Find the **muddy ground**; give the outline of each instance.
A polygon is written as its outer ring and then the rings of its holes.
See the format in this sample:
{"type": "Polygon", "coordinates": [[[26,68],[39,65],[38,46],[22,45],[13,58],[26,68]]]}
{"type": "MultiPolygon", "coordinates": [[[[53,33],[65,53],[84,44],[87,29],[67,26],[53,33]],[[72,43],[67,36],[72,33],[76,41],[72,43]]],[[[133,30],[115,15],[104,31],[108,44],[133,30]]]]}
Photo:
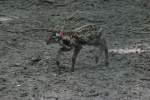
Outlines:
{"type": "Polygon", "coordinates": [[[0,100],[150,100],[150,10],[148,6],[146,6],[137,0],[71,0],[44,0],[40,2],[36,0],[0,0],[0,100]],[[70,72],[71,58],[72,52],[65,53],[62,59],[62,65],[63,67],[61,75],[57,75],[57,68],[55,62],[56,53],[59,47],[59,44],[46,45],[45,41],[50,33],[43,29],[53,28],[57,25],[61,26],[65,25],[65,30],[71,30],[87,23],[93,23],[106,28],[105,29],[103,35],[107,40],[109,49],[110,65],[105,67],[104,63],[104,59],[103,55],[98,65],[95,65],[92,52],[95,49],[87,46],[83,48],[78,57],[75,69],[75,72],[70,72]]]}

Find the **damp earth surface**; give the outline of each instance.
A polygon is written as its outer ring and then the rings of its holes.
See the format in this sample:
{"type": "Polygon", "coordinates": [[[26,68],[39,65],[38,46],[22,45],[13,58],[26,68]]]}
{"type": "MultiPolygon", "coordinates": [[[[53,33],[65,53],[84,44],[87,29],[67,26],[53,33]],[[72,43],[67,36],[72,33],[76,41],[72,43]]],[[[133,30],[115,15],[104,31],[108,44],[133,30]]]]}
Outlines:
{"type": "Polygon", "coordinates": [[[149,0],[0,0],[0,100],[150,100],[150,4],[149,0]],[[109,66],[105,66],[104,61],[104,55],[101,56],[98,64],[94,63],[93,55],[95,48],[86,46],[82,49],[77,59],[75,68],[75,72],[70,72],[72,51],[65,53],[61,59],[61,63],[62,67],[60,76],[57,73],[57,67],[55,63],[55,56],[60,46],[57,44],[46,45],[45,40],[51,34],[48,29],[57,27],[58,31],[61,26],[64,26],[65,30],[71,30],[86,24],[88,23],[93,23],[104,28],[103,37],[108,41],[109,55],[109,66]]]}

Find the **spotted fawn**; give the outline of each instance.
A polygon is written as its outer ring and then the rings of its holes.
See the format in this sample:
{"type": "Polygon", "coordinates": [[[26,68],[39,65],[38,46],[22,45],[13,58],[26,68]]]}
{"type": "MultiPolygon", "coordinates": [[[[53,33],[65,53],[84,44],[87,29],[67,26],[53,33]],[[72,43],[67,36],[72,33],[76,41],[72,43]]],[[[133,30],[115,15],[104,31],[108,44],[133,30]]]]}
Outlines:
{"type": "Polygon", "coordinates": [[[47,45],[53,43],[59,43],[61,47],[60,48],[57,53],[56,58],[56,63],[59,69],[60,69],[60,57],[63,52],[71,51],[73,49],[72,61],[72,65],[71,70],[73,73],[75,64],[76,63],[76,59],[80,51],[84,45],[94,46],[94,47],[98,48],[100,52],[94,56],[96,64],[97,63],[98,63],[100,55],[101,55],[104,50],[105,58],[105,63],[107,66],[109,62],[108,59],[108,49],[107,44],[105,38],[103,38],[101,37],[103,28],[102,30],[102,28],[97,29],[99,28],[94,24],[87,24],[82,26],[78,28],[77,28],[72,31],[65,32],[63,31],[50,31],[52,32],[49,37],[46,41],[47,45]]]}

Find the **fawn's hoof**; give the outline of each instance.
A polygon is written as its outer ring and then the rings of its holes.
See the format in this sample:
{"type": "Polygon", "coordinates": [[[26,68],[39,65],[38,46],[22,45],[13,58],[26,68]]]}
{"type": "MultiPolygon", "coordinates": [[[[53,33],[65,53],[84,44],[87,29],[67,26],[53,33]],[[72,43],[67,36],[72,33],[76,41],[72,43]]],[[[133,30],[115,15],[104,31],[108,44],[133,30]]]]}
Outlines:
{"type": "Polygon", "coordinates": [[[109,64],[109,62],[105,62],[105,65],[108,66],[109,64]]]}
{"type": "Polygon", "coordinates": [[[74,68],[71,68],[71,72],[74,72],[74,68]]]}
{"type": "Polygon", "coordinates": [[[56,63],[59,67],[60,63],[59,60],[58,62],[57,60],[56,63]]]}
{"type": "Polygon", "coordinates": [[[99,60],[99,59],[96,55],[95,60],[96,65],[97,64],[99,60]]]}

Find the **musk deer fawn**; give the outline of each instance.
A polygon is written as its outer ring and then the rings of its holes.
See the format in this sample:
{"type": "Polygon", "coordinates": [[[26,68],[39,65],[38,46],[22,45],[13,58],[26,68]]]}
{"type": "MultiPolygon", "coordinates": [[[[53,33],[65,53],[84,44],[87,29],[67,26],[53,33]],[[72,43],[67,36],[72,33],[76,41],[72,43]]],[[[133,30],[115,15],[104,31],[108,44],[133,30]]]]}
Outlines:
{"type": "Polygon", "coordinates": [[[60,69],[60,57],[62,53],[62,52],[66,52],[72,50],[73,48],[72,63],[71,69],[72,73],[74,71],[74,67],[76,62],[76,59],[80,51],[84,45],[94,46],[95,47],[99,49],[99,54],[95,55],[95,62],[98,63],[100,54],[104,51],[105,57],[105,63],[107,66],[109,62],[108,59],[108,49],[107,44],[105,38],[101,38],[103,29],[102,28],[98,28],[95,24],[87,24],[82,26],[78,28],[77,28],[72,31],[60,31],[54,30],[50,32],[52,32],[49,37],[46,41],[47,44],[55,43],[59,43],[61,47],[58,51],[56,57],[56,63],[59,69],[60,69]]]}

